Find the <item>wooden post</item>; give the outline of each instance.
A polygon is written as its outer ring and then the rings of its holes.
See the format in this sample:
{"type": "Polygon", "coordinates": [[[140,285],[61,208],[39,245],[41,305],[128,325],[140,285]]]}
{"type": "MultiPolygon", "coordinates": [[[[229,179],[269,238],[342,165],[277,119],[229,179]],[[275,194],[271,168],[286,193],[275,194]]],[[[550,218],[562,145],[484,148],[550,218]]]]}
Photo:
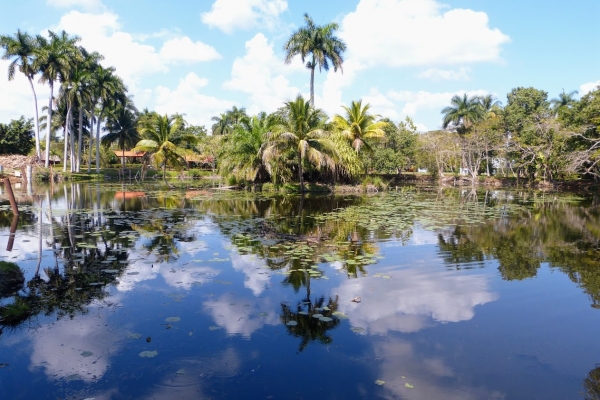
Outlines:
{"type": "Polygon", "coordinates": [[[11,223],[9,239],[8,241],[6,250],[10,252],[11,252],[14,244],[15,235],[18,223],[18,214],[15,214],[13,217],[12,223],[11,223]]]}
{"type": "Polygon", "coordinates": [[[4,179],[4,183],[6,190],[11,206],[14,215],[17,216],[19,215],[18,207],[16,202],[12,188],[10,181],[8,177],[7,177],[5,178],[4,179]]]}

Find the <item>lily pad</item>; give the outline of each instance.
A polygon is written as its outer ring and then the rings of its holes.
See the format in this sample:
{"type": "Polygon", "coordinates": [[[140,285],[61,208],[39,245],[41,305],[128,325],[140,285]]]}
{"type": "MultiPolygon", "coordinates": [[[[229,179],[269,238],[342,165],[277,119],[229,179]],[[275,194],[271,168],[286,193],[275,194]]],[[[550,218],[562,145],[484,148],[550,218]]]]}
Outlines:
{"type": "Polygon", "coordinates": [[[297,326],[298,322],[297,324],[297,321],[290,321],[285,325],[292,326],[297,326]]]}
{"type": "Polygon", "coordinates": [[[144,351],[140,353],[139,352],[139,356],[143,358],[151,358],[155,357],[158,353],[157,351],[144,351]]]}
{"type": "Polygon", "coordinates": [[[221,329],[221,327],[217,326],[210,326],[209,329],[210,330],[212,331],[221,329]]]}
{"type": "Polygon", "coordinates": [[[411,389],[414,389],[414,386],[408,383],[406,383],[405,382],[404,387],[411,389]]]}
{"type": "Polygon", "coordinates": [[[127,338],[132,339],[137,339],[141,338],[141,334],[139,333],[133,333],[127,336],[129,337],[127,338]]]}
{"type": "Polygon", "coordinates": [[[89,357],[93,355],[93,352],[87,351],[83,351],[80,355],[83,357],[89,357]]]}
{"type": "Polygon", "coordinates": [[[182,319],[179,317],[169,317],[164,320],[167,322],[178,322],[182,319]]]}
{"type": "Polygon", "coordinates": [[[381,380],[377,380],[376,379],[375,384],[381,386],[385,384],[385,381],[381,380]]]}

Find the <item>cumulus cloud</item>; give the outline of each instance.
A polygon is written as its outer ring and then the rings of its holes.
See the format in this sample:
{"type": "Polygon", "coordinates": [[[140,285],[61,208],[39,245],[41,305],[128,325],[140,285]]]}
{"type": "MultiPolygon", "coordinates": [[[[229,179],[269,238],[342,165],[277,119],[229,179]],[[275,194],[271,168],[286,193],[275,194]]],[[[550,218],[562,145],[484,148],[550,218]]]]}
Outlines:
{"type": "MultiPolygon", "coordinates": [[[[27,118],[33,118],[35,114],[33,95],[30,84],[25,76],[17,71],[15,78],[11,81],[6,80],[6,75],[0,76],[0,93],[9,94],[11,95],[0,96],[0,121],[6,123],[13,119],[18,119],[22,114],[27,118]]],[[[34,85],[38,99],[38,110],[40,117],[42,114],[41,108],[48,104],[49,89],[47,85],[38,84],[36,78],[34,85]]],[[[6,60],[0,60],[0,74],[5,74],[8,69],[10,61],[6,60]]],[[[45,133],[41,132],[42,136],[45,133]]]]}
{"type": "Polygon", "coordinates": [[[600,84],[600,80],[598,81],[585,83],[581,85],[579,91],[579,95],[582,96],[597,88],[600,84]]]}
{"type": "Polygon", "coordinates": [[[158,86],[153,92],[153,96],[156,104],[155,108],[158,113],[180,113],[185,114],[185,118],[188,123],[199,125],[209,125],[211,121],[212,116],[217,115],[224,110],[231,108],[234,104],[233,102],[202,94],[200,90],[208,84],[207,78],[200,78],[197,74],[190,72],[184,78],[180,80],[178,86],[173,90],[163,86],[158,86]]]}
{"type": "Polygon", "coordinates": [[[430,68],[418,74],[418,77],[428,79],[433,81],[450,80],[465,81],[469,79],[468,69],[463,67],[456,70],[449,69],[451,70],[434,68],[430,68]]]}
{"type": "Polygon", "coordinates": [[[286,0],[247,0],[243,1],[235,0],[216,0],[213,4],[210,11],[201,14],[201,21],[211,27],[215,27],[225,32],[230,34],[236,29],[247,29],[259,26],[263,28],[271,29],[277,25],[279,15],[286,10],[288,6],[286,0]]]}
{"type": "Polygon", "coordinates": [[[255,255],[244,255],[236,253],[231,253],[231,260],[234,270],[244,273],[246,277],[244,284],[245,287],[251,290],[254,296],[258,296],[270,285],[271,271],[264,267],[266,262],[255,255]]]}
{"type": "Polygon", "coordinates": [[[220,59],[221,55],[217,52],[215,48],[200,41],[193,42],[189,37],[182,37],[168,40],[164,43],[160,51],[160,56],[166,63],[190,63],[210,61],[220,59]]]}
{"type": "Polygon", "coordinates": [[[500,60],[501,46],[510,41],[509,37],[496,28],[490,28],[488,16],[485,12],[478,12],[468,9],[448,9],[436,0],[361,0],[354,11],[346,15],[341,24],[340,36],[346,41],[348,48],[348,59],[354,58],[367,65],[409,66],[450,65],[494,61],[500,60]]]}
{"type": "Polygon", "coordinates": [[[299,59],[290,65],[285,65],[281,59],[274,54],[273,46],[262,33],[258,33],[253,38],[246,42],[246,55],[236,58],[232,67],[231,79],[222,84],[225,89],[240,91],[249,94],[251,105],[247,107],[249,113],[253,114],[262,111],[272,112],[281,106],[283,101],[290,100],[300,93],[300,89],[292,86],[284,74],[291,73],[304,70],[299,59]]]}

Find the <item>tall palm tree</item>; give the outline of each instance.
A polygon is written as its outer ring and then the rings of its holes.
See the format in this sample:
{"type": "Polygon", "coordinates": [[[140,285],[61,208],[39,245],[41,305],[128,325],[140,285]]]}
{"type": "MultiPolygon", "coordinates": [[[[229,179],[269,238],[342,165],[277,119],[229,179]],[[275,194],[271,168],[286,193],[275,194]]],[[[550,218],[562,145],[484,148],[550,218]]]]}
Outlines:
{"type": "Polygon", "coordinates": [[[185,122],[181,115],[176,114],[171,116],[166,115],[162,116],[156,113],[151,113],[140,120],[139,126],[138,130],[143,139],[139,141],[133,151],[145,151],[151,153],[151,158],[157,167],[161,166],[163,170],[163,179],[166,183],[166,171],[167,165],[180,166],[185,163],[183,156],[184,150],[182,146],[188,143],[195,143],[198,137],[184,130],[185,122]]]}
{"type": "Polygon", "coordinates": [[[323,167],[334,169],[337,156],[334,143],[330,140],[329,133],[323,129],[326,116],[320,109],[316,109],[299,94],[295,101],[287,102],[280,112],[278,124],[274,128],[274,133],[263,153],[263,159],[266,165],[273,159],[288,151],[293,153],[297,160],[298,174],[301,190],[305,191],[303,176],[303,164],[307,161],[318,168],[323,167]]]}
{"type": "Polygon", "coordinates": [[[456,95],[451,98],[451,106],[446,107],[441,111],[444,115],[443,122],[443,128],[454,127],[461,134],[466,132],[470,126],[483,118],[483,111],[477,96],[469,97],[465,92],[462,96],[456,95]]]}
{"type": "Polygon", "coordinates": [[[362,99],[357,102],[352,101],[350,107],[342,106],[346,112],[346,116],[335,115],[333,121],[336,128],[340,130],[342,134],[350,141],[357,154],[363,146],[368,150],[372,149],[366,139],[379,139],[385,137],[385,133],[384,129],[389,125],[384,121],[376,121],[377,115],[369,114],[370,104],[362,105],[362,99]]]}
{"type": "Polygon", "coordinates": [[[138,143],[140,139],[137,128],[137,111],[129,98],[124,105],[120,105],[109,111],[106,121],[104,129],[108,133],[102,137],[102,144],[108,146],[113,143],[117,142],[122,151],[122,168],[125,168],[125,147],[133,147],[138,143]]]}
{"type": "MultiPolygon", "coordinates": [[[[36,56],[34,67],[42,73],[40,81],[49,84],[50,90],[47,121],[52,122],[52,108],[54,84],[59,78],[63,78],[78,50],[76,43],[81,39],[76,36],[70,37],[64,30],[59,34],[49,31],[49,40],[39,34],[36,38],[38,45],[35,52],[36,56]]],[[[45,167],[49,167],[50,137],[50,130],[48,130],[46,136],[45,167]]]]}
{"type": "Polygon", "coordinates": [[[35,139],[36,157],[41,158],[39,127],[39,121],[37,97],[33,83],[33,80],[38,71],[34,68],[34,59],[36,52],[37,43],[35,39],[28,34],[18,30],[14,37],[4,35],[0,36],[0,47],[4,48],[5,52],[1,59],[8,60],[12,59],[8,69],[8,81],[13,80],[17,69],[26,76],[30,84],[33,93],[34,103],[34,113],[35,139]]]}
{"type": "Polygon", "coordinates": [[[566,94],[563,88],[563,92],[559,94],[558,98],[555,98],[550,101],[551,106],[553,111],[557,117],[561,113],[567,109],[571,108],[577,101],[574,96],[579,92],[577,91],[572,91],[566,94]]]}
{"type": "Polygon", "coordinates": [[[284,45],[284,50],[286,54],[285,63],[289,64],[296,55],[300,55],[303,64],[308,57],[309,59],[305,66],[311,71],[310,86],[310,103],[314,108],[314,73],[317,66],[322,70],[328,71],[331,65],[336,73],[338,69],[343,72],[342,68],[343,60],[342,54],[346,49],[346,44],[340,39],[333,35],[339,27],[337,23],[332,23],[322,26],[316,25],[312,19],[306,14],[304,14],[305,26],[300,28],[295,32],[291,36],[284,45]]]}
{"type": "Polygon", "coordinates": [[[230,123],[234,126],[242,122],[243,121],[241,120],[248,119],[248,116],[244,107],[238,109],[236,106],[233,106],[231,110],[226,111],[227,118],[230,123]]]}
{"type": "MultiPolygon", "coordinates": [[[[120,104],[122,105],[128,100],[126,95],[127,89],[120,77],[117,76],[113,73],[115,68],[108,68],[106,69],[101,67],[96,70],[95,84],[96,92],[95,90],[96,100],[101,102],[100,112],[98,116],[95,141],[96,145],[96,173],[99,173],[100,163],[99,154],[100,156],[100,127],[105,111],[111,107],[116,107],[120,104]]],[[[90,155],[90,163],[91,161],[91,153],[90,155]]]]}

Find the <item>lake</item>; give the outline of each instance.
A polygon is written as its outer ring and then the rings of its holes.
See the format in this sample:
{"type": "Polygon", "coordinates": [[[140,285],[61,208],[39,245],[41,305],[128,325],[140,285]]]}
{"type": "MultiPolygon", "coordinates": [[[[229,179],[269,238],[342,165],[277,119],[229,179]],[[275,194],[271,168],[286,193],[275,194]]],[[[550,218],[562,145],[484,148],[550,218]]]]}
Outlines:
{"type": "Polygon", "coordinates": [[[63,183],[26,189],[15,188],[22,214],[14,222],[7,199],[0,201],[0,261],[16,263],[23,272],[25,284],[3,289],[0,293],[0,399],[600,399],[600,197],[568,193],[406,187],[367,196],[295,196],[197,189],[184,191],[164,190],[157,186],[63,183]]]}

